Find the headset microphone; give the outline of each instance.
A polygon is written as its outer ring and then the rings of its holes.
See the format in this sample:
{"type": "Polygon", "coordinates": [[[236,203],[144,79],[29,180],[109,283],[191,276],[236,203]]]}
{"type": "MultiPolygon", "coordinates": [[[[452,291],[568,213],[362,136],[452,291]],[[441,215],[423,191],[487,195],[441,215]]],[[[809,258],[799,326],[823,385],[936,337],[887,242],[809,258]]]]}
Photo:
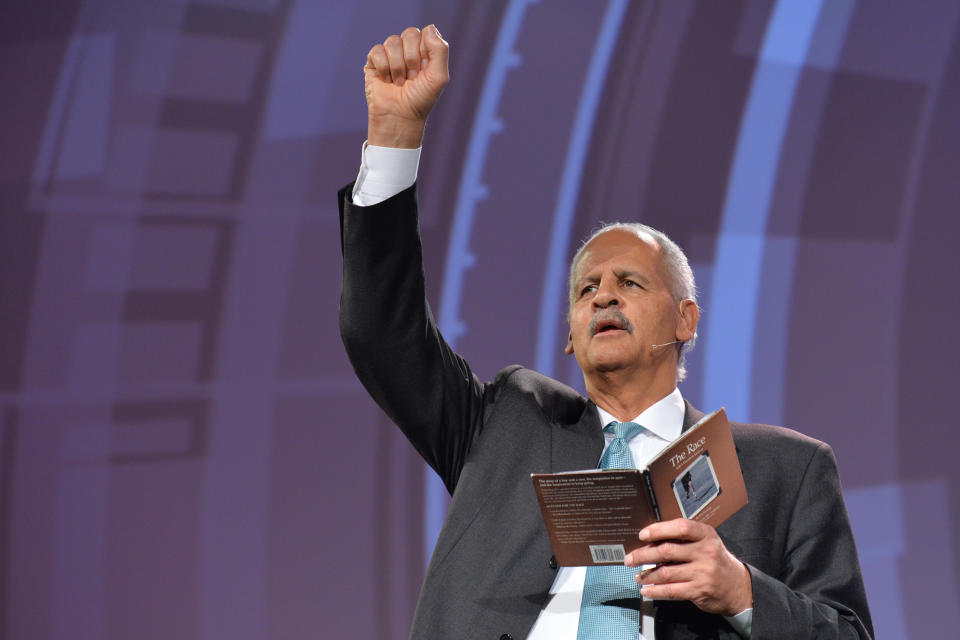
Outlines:
{"type": "Polygon", "coordinates": [[[674,341],[661,344],[651,345],[651,349],[655,349],[667,346],[673,344],[681,343],[681,341],[677,340],[674,341]]]}

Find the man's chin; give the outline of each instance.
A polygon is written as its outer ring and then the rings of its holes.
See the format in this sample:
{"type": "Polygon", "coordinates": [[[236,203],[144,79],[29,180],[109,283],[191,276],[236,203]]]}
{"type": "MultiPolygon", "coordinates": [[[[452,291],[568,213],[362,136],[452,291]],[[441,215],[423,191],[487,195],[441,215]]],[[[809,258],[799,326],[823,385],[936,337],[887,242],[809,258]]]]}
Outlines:
{"type": "Polygon", "coordinates": [[[600,375],[604,375],[623,371],[648,372],[659,369],[663,363],[651,358],[649,354],[638,351],[632,343],[628,344],[621,341],[611,340],[606,344],[593,343],[586,362],[579,362],[585,374],[595,373],[600,375]]]}
{"type": "Polygon", "coordinates": [[[602,357],[591,360],[591,369],[596,372],[602,374],[615,372],[627,369],[636,368],[637,364],[637,360],[626,357],[622,350],[618,354],[613,354],[609,357],[602,357]]]}

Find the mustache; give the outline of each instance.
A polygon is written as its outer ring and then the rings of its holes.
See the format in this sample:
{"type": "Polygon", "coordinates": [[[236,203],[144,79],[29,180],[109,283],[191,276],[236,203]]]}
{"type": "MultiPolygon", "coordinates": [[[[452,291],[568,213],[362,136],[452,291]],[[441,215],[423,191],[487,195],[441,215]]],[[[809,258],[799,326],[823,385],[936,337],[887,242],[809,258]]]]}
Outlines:
{"type": "Polygon", "coordinates": [[[612,320],[619,324],[621,328],[629,333],[633,333],[633,327],[629,320],[617,309],[605,309],[596,313],[591,320],[589,328],[591,337],[595,335],[599,326],[612,320]]]}

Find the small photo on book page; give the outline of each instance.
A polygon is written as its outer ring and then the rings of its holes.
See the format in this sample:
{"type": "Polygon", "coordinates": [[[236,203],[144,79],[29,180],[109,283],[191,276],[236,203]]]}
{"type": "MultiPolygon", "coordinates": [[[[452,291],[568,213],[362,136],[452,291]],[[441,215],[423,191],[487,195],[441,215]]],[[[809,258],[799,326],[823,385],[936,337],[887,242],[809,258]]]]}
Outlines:
{"type": "Polygon", "coordinates": [[[672,481],[671,485],[684,518],[691,519],[721,493],[721,488],[708,451],[704,451],[701,455],[672,481]]]}

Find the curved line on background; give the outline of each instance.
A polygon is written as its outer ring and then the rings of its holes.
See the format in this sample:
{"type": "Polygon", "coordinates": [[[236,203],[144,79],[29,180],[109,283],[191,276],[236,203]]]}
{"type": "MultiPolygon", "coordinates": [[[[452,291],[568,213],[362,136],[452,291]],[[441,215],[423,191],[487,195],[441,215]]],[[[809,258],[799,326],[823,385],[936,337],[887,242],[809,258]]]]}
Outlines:
{"type": "Polygon", "coordinates": [[[799,80],[821,12],[823,0],[778,0],[769,21],[744,112],[733,160],[716,247],[707,320],[706,348],[702,399],[705,407],[725,407],[733,420],[749,420],[751,413],[751,373],[763,261],[766,248],[766,231],[782,148],[799,80]]]}
{"type": "Polygon", "coordinates": [[[544,271],[535,356],[535,370],[553,377],[555,356],[560,344],[557,335],[557,322],[560,316],[561,300],[567,300],[567,254],[582,177],[583,169],[588,151],[597,111],[609,65],[629,0],[611,0],[608,5],[597,36],[572,126],[555,207],[546,263],[544,271]]]}
{"type": "MultiPolygon", "coordinates": [[[[511,0],[504,13],[487,68],[477,110],[474,117],[464,165],[461,175],[445,263],[438,320],[439,327],[451,348],[455,348],[457,339],[466,332],[466,325],[459,317],[461,296],[465,274],[475,264],[475,256],[470,252],[469,245],[477,203],[487,196],[488,189],[481,180],[491,137],[502,129],[502,122],[496,115],[508,72],[520,63],[520,55],[513,49],[528,7],[538,0],[511,0]]],[[[430,467],[425,465],[424,474],[423,552],[425,563],[429,561],[444,521],[449,500],[448,492],[440,479],[430,467]]]]}

